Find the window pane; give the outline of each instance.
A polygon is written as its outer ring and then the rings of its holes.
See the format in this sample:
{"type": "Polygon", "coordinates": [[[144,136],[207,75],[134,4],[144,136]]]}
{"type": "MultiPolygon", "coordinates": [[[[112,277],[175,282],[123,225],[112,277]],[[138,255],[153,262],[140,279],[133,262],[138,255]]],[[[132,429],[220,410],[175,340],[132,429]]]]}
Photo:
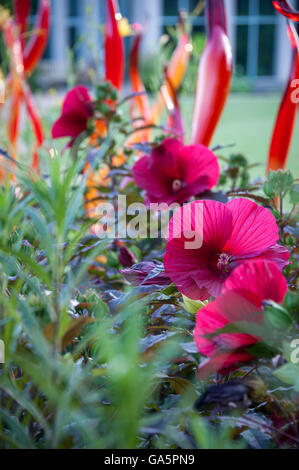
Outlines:
{"type": "Polygon", "coordinates": [[[237,14],[240,16],[248,16],[249,12],[249,0],[238,0],[237,3],[237,14]]]}
{"type": "Polygon", "coordinates": [[[199,0],[189,0],[189,11],[192,12],[198,5],[199,4],[199,0]]]}
{"type": "Polygon", "coordinates": [[[258,75],[263,76],[268,76],[273,75],[274,69],[274,61],[275,39],[275,25],[263,25],[260,27],[259,42],[259,46],[258,69],[258,75]]]}
{"type": "Polygon", "coordinates": [[[163,15],[166,16],[177,16],[178,12],[178,1],[176,0],[164,0],[163,15]]]}
{"type": "Polygon", "coordinates": [[[129,2],[126,0],[119,0],[119,10],[122,14],[125,17],[130,18],[131,14],[132,6],[131,2],[129,2]]]}
{"type": "Polygon", "coordinates": [[[194,25],[192,30],[192,34],[195,35],[199,33],[204,36],[206,31],[205,26],[201,25],[194,25]]]}
{"type": "Polygon", "coordinates": [[[69,0],[69,14],[71,17],[75,17],[78,16],[78,1],[76,0],[69,0]]]}
{"type": "Polygon", "coordinates": [[[72,50],[77,44],[77,28],[76,28],[72,26],[69,30],[69,46],[72,50]]]}
{"type": "Polygon", "coordinates": [[[247,61],[248,39],[248,26],[246,25],[239,25],[237,28],[237,40],[236,63],[236,71],[237,75],[246,75],[247,71],[247,61]]]}
{"type": "Polygon", "coordinates": [[[38,7],[38,0],[32,0],[31,5],[31,14],[34,15],[37,13],[38,7]]]}
{"type": "Polygon", "coordinates": [[[50,47],[50,43],[48,43],[45,51],[43,57],[43,59],[50,59],[51,57],[50,47]]]}
{"type": "Polygon", "coordinates": [[[275,15],[275,10],[274,8],[271,0],[260,0],[260,14],[264,16],[264,15],[273,16],[275,15]]]}

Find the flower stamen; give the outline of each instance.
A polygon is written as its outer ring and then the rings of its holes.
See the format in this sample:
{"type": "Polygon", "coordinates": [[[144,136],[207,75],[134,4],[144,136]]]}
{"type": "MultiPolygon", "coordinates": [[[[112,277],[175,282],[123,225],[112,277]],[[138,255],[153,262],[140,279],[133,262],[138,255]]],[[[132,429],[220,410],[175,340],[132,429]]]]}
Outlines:
{"type": "Polygon", "coordinates": [[[230,263],[230,257],[229,255],[225,253],[221,253],[218,259],[217,265],[217,269],[222,272],[229,273],[229,271],[228,267],[230,263]]]}
{"type": "Polygon", "coordinates": [[[177,179],[175,179],[172,183],[172,190],[175,192],[179,191],[182,188],[183,184],[181,180],[177,179]]]}

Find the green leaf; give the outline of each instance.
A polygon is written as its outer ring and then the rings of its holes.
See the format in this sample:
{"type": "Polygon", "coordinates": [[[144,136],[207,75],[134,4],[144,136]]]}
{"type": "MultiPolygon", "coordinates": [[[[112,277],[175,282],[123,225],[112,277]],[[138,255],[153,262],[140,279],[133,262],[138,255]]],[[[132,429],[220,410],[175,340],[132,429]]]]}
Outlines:
{"type": "Polygon", "coordinates": [[[286,330],[292,326],[293,325],[293,321],[287,310],[280,306],[281,305],[275,304],[273,302],[273,305],[269,305],[266,307],[265,316],[265,320],[266,324],[268,323],[270,327],[272,327],[278,330],[286,330]]]}
{"type": "Polygon", "coordinates": [[[28,215],[36,229],[39,239],[46,252],[49,259],[51,259],[51,258],[53,251],[53,240],[50,235],[48,230],[47,229],[46,222],[42,217],[37,211],[30,208],[26,210],[27,215],[28,215]]]}
{"type": "Polygon", "coordinates": [[[274,374],[278,379],[287,384],[290,385],[294,386],[295,390],[299,393],[299,364],[295,364],[289,363],[284,365],[274,372],[274,374]]]}
{"type": "Polygon", "coordinates": [[[200,301],[192,300],[187,297],[183,295],[183,307],[188,313],[195,314],[204,307],[208,305],[209,301],[200,301]]]}
{"type": "Polygon", "coordinates": [[[294,205],[295,205],[299,204],[299,184],[295,184],[290,191],[290,202],[294,205]]]}
{"type": "Polygon", "coordinates": [[[177,294],[178,291],[175,285],[173,284],[170,285],[170,286],[166,288],[161,291],[164,295],[169,296],[174,295],[172,294],[177,294]]]}
{"type": "Polygon", "coordinates": [[[284,171],[280,170],[275,172],[270,170],[267,181],[264,185],[264,191],[267,196],[271,198],[280,195],[285,195],[285,193],[291,189],[294,183],[294,177],[290,171],[284,171]]]}
{"type": "MultiPolygon", "coordinates": [[[[17,417],[10,414],[9,412],[2,408],[0,408],[0,414],[1,420],[4,420],[6,425],[8,428],[11,435],[10,437],[14,441],[16,446],[21,449],[21,448],[26,449],[34,449],[34,444],[28,433],[27,429],[20,423],[17,417]]],[[[2,433],[0,430],[0,436],[2,433]]]]}
{"type": "MultiPolygon", "coordinates": [[[[225,334],[242,333],[258,337],[260,337],[262,333],[262,329],[260,324],[251,322],[242,321],[242,322],[229,323],[225,327],[218,329],[212,333],[205,335],[206,338],[210,339],[214,337],[223,334],[225,334]]],[[[260,312],[257,312],[257,315],[260,315],[260,312]]]]}
{"type": "Polygon", "coordinates": [[[263,341],[259,341],[259,342],[246,348],[246,351],[248,351],[250,355],[251,355],[257,358],[271,358],[278,354],[280,351],[276,346],[271,343],[268,343],[263,341]]]}
{"type": "Polygon", "coordinates": [[[0,249],[7,253],[7,252],[17,259],[18,259],[24,263],[24,268],[27,272],[31,272],[35,275],[48,286],[51,286],[51,282],[50,277],[46,269],[42,266],[36,261],[29,256],[24,253],[20,250],[17,250],[13,248],[5,247],[0,245],[0,249]]]}

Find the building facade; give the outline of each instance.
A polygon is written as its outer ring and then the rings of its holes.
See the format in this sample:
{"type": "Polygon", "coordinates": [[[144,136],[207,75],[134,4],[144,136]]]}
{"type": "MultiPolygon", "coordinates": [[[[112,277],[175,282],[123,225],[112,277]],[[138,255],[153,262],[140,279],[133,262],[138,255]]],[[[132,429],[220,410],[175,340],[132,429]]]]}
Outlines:
{"type": "MultiPolygon", "coordinates": [[[[238,75],[248,77],[255,82],[271,86],[280,86],[286,79],[290,69],[291,52],[286,30],[286,20],[274,10],[271,0],[225,0],[227,12],[230,38],[232,43],[235,65],[235,71],[238,75]]],[[[62,82],[66,80],[68,56],[73,47],[75,59],[83,58],[92,61],[92,57],[98,56],[98,64],[102,62],[103,26],[105,19],[105,0],[52,0],[53,18],[49,45],[43,62],[44,76],[48,82],[62,82]]],[[[196,6],[199,0],[119,0],[120,9],[123,15],[131,22],[147,23],[147,31],[143,45],[145,53],[154,50],[158,43],[160,37],[166,27],[177,24],[177,13],[181,8],[191,12],[196,6]]],[[[193,19],[194,31],[204,31],[206,18],[202,15],[193,19]]],[[[294,6],[299,4],[299,0],[293,0],[294,6]]]]}

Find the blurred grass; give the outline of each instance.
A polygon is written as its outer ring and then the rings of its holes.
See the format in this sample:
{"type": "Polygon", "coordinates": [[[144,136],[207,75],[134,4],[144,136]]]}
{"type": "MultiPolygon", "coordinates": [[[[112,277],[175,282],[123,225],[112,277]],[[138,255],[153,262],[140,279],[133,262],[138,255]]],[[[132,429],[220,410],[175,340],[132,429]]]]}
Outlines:
{"type": "MultiPolygon", "coordinates": [[[[280,93],[273,93],[265,94],[259,93],[251,94],[233,93],[230,96],[212,143],[213,146],[222,145],[236,144],[234,148],[222,150],[222,153],[225,157],[231,153],[243,153],[248,159],[250,163],[260,163],[260,166],[250,171],[253,178],[262,177],[264,176],[270,140],[281,97],[280,93]]],[[[295,128],[287,167],[294,172],[294,176],[298,176],[299,170],[299,121],[298,118],[295,128]]],[[[185,97],[181,96],[181,104],[188,136],[190,135],[194,97],[185,97]]]]}

